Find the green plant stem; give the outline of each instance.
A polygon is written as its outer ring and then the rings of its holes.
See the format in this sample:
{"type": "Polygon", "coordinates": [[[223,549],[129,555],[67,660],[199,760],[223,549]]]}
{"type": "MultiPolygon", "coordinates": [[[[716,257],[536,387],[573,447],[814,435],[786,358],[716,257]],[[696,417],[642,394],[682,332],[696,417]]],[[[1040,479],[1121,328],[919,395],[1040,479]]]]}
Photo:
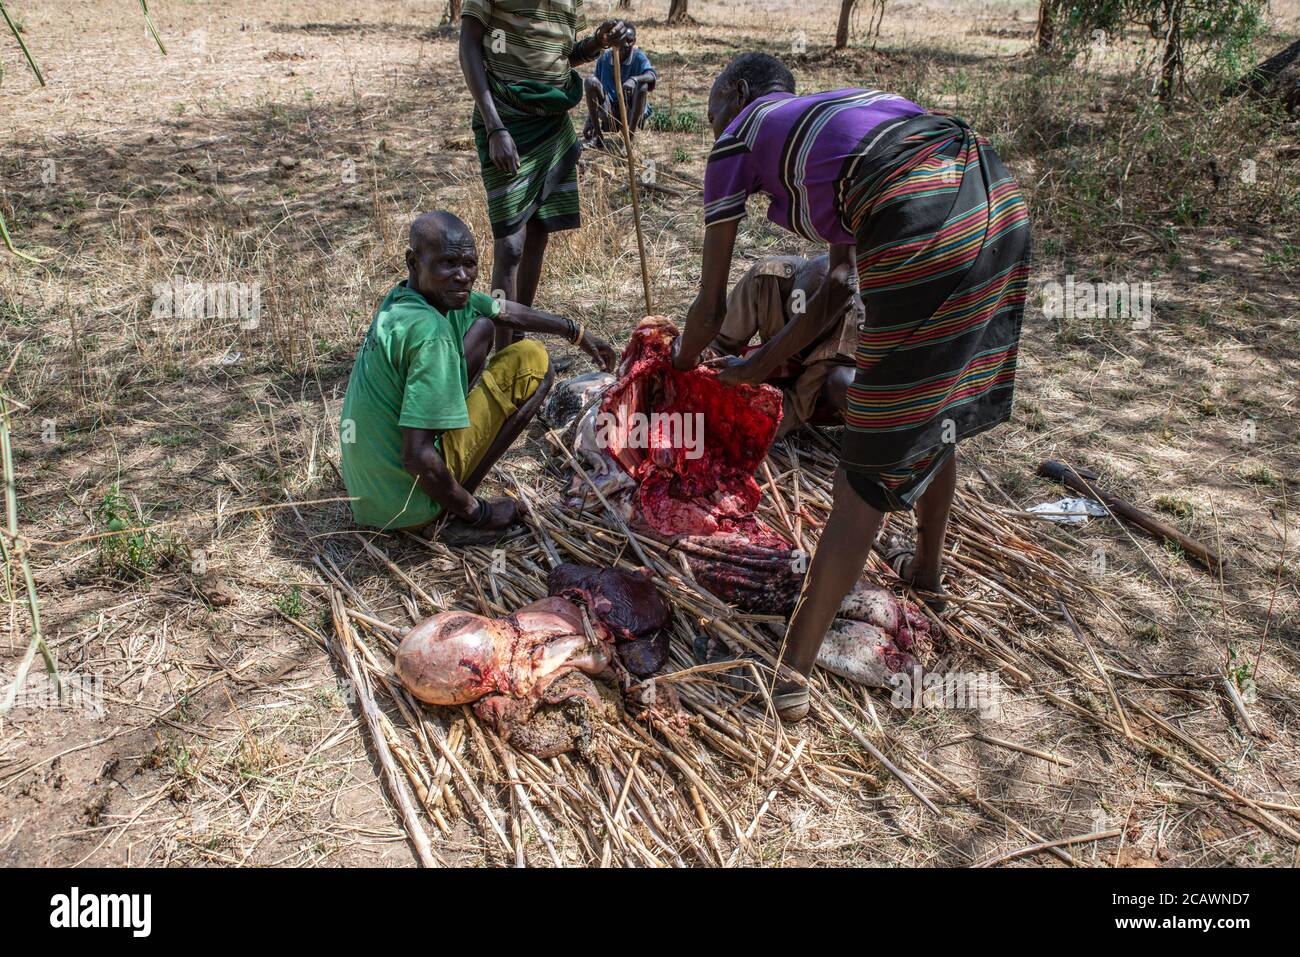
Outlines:
{"type": "Polygon", "coordinates": [[[146,0],[139,0],[149,32],[163,55],[167,55],[167,51],[153,23],[148,9],[146,0]]]}
{"type": "Polygon", "coordinates": [[[17,41],[31,69],[34,73],[40,86],[44,87],[46,83],[40,70],[34,60],[17,27],[9,15],[2,2],[0,2],[0,13],[4,18],[10,30],[17,41]]]}
{"type": "Polygon", "coordinates": [[[32,573],[26,555],[25,545],[17,536],[17,500],[14,474],[8,406],[3,396],[0,396],[0,465],[3,469],[5,488],[5,507],[7,528],[14,545],[11,557],[16,558],[22,571],[26,589],[26,597],[31,620],[32,638],[16,673],[14,682],[0,701],[0,716],[6,714],[13,706],[19,691],[25,682],[36,652],[40,651],[56,688],[61,696],[61,684],[55,659],[42,634],[39,611],[39,602],[32,573]]]}
{"type": "Polygon", "coordinates": [[[5,247],[11,254],[34,263],[41,263],[45,261],[19,250],[14,246],[6,225],[2,212],[0,212],[0,237],[3,241],[5,247]]]}

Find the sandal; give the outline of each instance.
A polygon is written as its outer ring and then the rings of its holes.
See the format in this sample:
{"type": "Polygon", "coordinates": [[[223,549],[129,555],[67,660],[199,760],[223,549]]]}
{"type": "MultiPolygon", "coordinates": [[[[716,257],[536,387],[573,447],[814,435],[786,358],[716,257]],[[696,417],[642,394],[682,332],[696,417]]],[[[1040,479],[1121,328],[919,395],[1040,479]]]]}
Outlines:
{"type": "Polygon", "coordinates": [[[941,584],[938,590],[932,592],[915,586],[911,578],[904,574],[904,570],[914,558],[914,548],[909,545],[895,545],[884,550],[884,560],[898,578],[912,589],[918,598],[937,615],[945,611],[949,605],[941,584]]]}
{"type": "MultiPolygon", "coordinates": [[[[751,667],[739,667],[714,673],[716,678],[738,693],[756,696],[760,694],[760,687],[755,678],[755,669],[751,667]]],[[[762,665],[764,660],[754,653],[735,654],[725,650],[721,653],[710,656],[706,659],[706,663],[713,664],[731,662],[747,662],[752,661],[762,665]]]]}
{"type": "Polygon", "coordinates": [[[451,520],[444,524],[436,534],[436,540],[447,546],[458,547],[492,545],[520,531],[520,526],[508,526],[504,528],[494,529],[477,528],[461,520],[451,520]]]}
{"type": "MultiPolygon", "coordinates": [[[[797,723],[806,718],[810,710],[810,691],[808,685],[792,681],[782,681],[772,693],[772,702],[781,721],[787,724],[797,723]]],[[[739,693],[757,696],[761,693],[752,668],[738,668],[717,673],[717,677],[739,693]]],[[[728,654],[715,657],[710,663],[753,661],[762,663],[763,659],[752,653],[741,655],[728,654]]]]}
{"type": "Polygon", "coordinates": [[[774,694],[772,699],[778,715],[783,724],[797,724],[806,718],[810,711],[810,689],[805,685],[774,694]]]}

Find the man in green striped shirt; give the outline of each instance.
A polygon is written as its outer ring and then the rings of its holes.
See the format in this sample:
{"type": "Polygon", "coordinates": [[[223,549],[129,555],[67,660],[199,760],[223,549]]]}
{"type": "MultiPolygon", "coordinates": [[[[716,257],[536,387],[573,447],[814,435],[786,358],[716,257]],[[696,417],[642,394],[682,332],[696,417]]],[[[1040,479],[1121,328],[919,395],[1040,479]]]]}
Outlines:
{"type": "MultiPolygon", "coordinates": [[[[475,103],[472,122],[494,239],[492,289],[508,300],[532,306],[550,233],[578,227],[577,160],[582,150],[567,113],[583,98],[583,82],[574,67],[593,60],[603,50],[624,41],[627,29],[622,20],[607,20],[591,35],[580,41],[577,35],[587,27],[582,0],[464,0],[459,50],[462,70],[475,103]]],[[[513,341],[509,330],[498,330],[497,349],[513,341]]]]}

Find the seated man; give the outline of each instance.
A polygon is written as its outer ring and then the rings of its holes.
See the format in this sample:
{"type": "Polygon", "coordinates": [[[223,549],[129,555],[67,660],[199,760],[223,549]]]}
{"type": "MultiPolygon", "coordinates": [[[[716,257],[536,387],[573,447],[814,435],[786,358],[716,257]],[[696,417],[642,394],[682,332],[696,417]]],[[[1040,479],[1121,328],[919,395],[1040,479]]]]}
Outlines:
{"type": "MultiPolygon", "coordinates": [[[[622,86],[630,133],[639,129],[652,112],[648,102],[648,94],[656,86],[657,74],[645,53],[636,44],[636,29],[630,21],[623,21],[627,31],[625,40],[619,47],[621,74],[618,83],[622,86]]],[[[602,132],[622,129],[617,99],[618,89],[613,73],[613,51],[607,49],[597,59],[594,71],[585,81],[585,92],[589,116],[582,132],[585,145],[603,148],[602,132]]]]}
{"type": "Polygon", "coordinates": [[[847,406],[847,389],[853,380],[862,304],[852,289],[840,290],[835,300],[824,305],[813,297],[827,279],[829,256],[823,255],[811,260],[796,256],[772,256],[759,261],[746,272],[728,295],[726,315],[712,348],[728,357],[746,354],[756,367],[754,381],[768,381],[783,388],[783,415],[777,438],[812,420],[840,424],[847,406]],[[756,332],[764,348],[746,348],[756,332]],[[796,344],[792,336],[807,341],[796,344]]]}
{"type": "Polygon", "coordinates": [[[451,212],[439,211],[420,215],[410,227],[407,280],[396,285],[378,308],[354,364],[341,414],[341,466],[357,524],[384,529],[421,529],[447,512],[452,516],[440,534],[444,542],[483,540],[517,520],[513,498],[485,500],[473,494],[480,481],[537,412],[553,380],[546,348],[532,338],[515,342],[488,358],[498,328],[562,336],[584,350],[602,370],[611,370],[617,358],[611,347],[572,320],[472,291],[478,272],[476,242],[469,228],[451,212]]]}

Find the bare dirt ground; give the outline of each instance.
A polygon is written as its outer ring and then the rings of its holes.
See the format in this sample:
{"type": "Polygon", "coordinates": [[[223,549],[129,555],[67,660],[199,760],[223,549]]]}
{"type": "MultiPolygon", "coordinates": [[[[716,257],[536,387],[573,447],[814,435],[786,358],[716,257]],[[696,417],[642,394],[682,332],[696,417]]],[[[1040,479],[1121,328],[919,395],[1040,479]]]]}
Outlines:
{"type": "MultiPolygon", "coordinates": [[[[21,706],[0,721],[0,864],[411,865],[412,855],[332,659],[286,619],[319,625],[329,612],[287,497],[301,503],[313,543],[330,548],[374,604],[403,619],[405,592],[357,549],[336,471],[338,411],[355,349],[382,294],[403,275],[404,228],[415,211],[450,207],[474,225],[488,262],[487,227],[453,32],[438,29],[441,3],[398,0],[361,4],[253,1],[236,4],[155,3],[154,17],[170,51],[161,57],[131,4],[9,4],[50,84],[39,90],[8,36],[0,38],[0,205],[18,246],[48,262],[34,266],[0,253],[0,366],[10,366],[20,530],[29,538],[44,627],[65,674],[102,679],[103,713],[21,706]],[[261,323],[156,318],[159,288],[177,279],[260,286],[261,323]],[[115,515],[160,523],[132,554],[93,538],[115,515]]],[[[1160,127],[1123,77],[1124,49],[1097,52],[1091,71],[1039,74],[1029,56],[1035,4],[1010,2],[890,3],[879,42],[831,54],[835,4],[697,2],[694,26],[664,27],[662,4],[636,3],[641,42],[662,73],[656,108],[684,118],[682,131],[646,132],[638,148],[662,173],[646,209],[656,311],[681,317],[699,273],[700,181],[710,139],[699,124],[710,79],[733,54],[753,47],[788,54],[802,89],[873,85],[964,114],[996,143],[1032,198],[1036,279],[1151,282],[1151,324],[1045,317],[1030,299],[1015,421],[964,450],[1021,509],[1063,493],[1033,474],[1039,460],[1053,457],[1097,469],[1108,487],[1219,549],[1229,566],[1219,581],[1155,541],[1105,520],[1067,531],[1038,523],[1034,530],[1105,587],[1118,614],[1087,622],[1114,684],[1148,710],[1127,714],[1137,730],[1258,805],[1225,802],[1212,784],[1051,703],[1045,690],[1114,721],[1105,694],[1065,676],[1014,691],[997,722],[957,713],[878,710],[894,737],[1048,839],[1118,829],[1118,836],[1074,848],[1078,862],[1109,866],[1276,865],[1296,862],[1296,842],[1260,821],[1259,807],[1300,829],[1297,753],[1300,575],[1293,504],[1298,485],[1295,130],[1221,119],[1160,127]],[[1057,755],[1061,764],[969,737],[975,733],[1057,755]],[[1230,703],[1220,676],[1243,691],[1252,731],[1230,703]]],[[[939,827],[892,784],[880,792],[849,788],[837,806],[782,797],[746,864],[965,864],[1024,847],[1027,839],[994,815],[963,812],[939,827]]],[[[617,162],[597,156],[584,168],[584,228],[552,243],[538,304],[580,318],[620,344],[642,313],[635,249],[617,162]]],[[[27,644],[27,611],[16,597],[3,612],[0,671],[11,676],[27,644]]],[[[500,863],[490,841],[463,822],[438,848],[459,864],[500,863]]],[[[750,212],[735,270],[769,251],[804,251],[750,212]]],[[[1296,35],[1300,3],[1274,3],[1267,52],[1296,35]]],[[[393,546],[417,581],[448,572],[435,558],[393,546]]],[[[508,460],[520,478],[539,470],[536,435],[508,460]]],[[[1052,649],[1069,640],[1058,621],[1041,632],[1052,649]]]]}

